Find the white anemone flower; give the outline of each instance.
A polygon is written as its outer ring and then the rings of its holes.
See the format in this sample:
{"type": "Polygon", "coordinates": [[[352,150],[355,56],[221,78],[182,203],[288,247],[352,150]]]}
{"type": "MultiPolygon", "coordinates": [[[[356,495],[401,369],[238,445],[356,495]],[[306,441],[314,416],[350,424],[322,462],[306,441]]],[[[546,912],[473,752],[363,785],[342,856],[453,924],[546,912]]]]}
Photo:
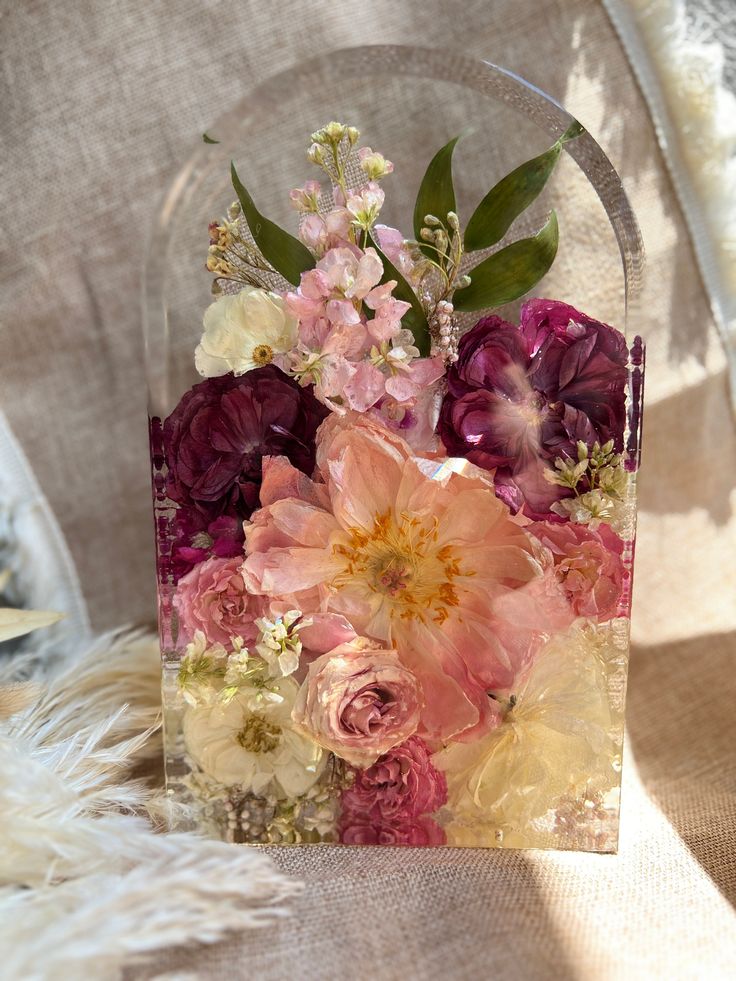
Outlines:
{"type": "Polygon", "coordinates": [[[315,784],[323,772],[327,756],[317,744],[294,729],[291,720],[292,709],[299,687],[292,678],[281,678],[264,685],[244,686],[229,700],[186,710],[183,722],[183,734],[189,755],[205,774],[226,786],[237,785],[245,791],[260,795],[266,792],[289,798],[303,795],[315,784]]]}
{"type": "Polygon", "coordinates": [[[237,294],[221,296],[207,308],[204,317],[204,332],[195,352],[195,365],[199,373],[205,377],[217,377],[232,372],[237,376],[270,363],[293,349],[297,341],[297,321],[287,310],[282,297],[275,293],[248,285],[237,294]]]}

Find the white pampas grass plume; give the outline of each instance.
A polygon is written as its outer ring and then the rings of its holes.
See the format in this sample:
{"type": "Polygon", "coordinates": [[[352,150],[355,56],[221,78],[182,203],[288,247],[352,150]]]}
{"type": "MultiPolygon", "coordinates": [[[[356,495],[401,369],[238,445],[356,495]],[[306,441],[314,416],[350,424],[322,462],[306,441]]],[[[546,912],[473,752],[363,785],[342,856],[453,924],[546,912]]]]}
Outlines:
{"type": "Polygon", "coordinates": [[[132,774],[161,754],[160,741],[156,735],[160,710],[158,645],[153,638],[137,633],[118,633],[100,639],[90,650],[46,680],[31,656],[18,657],[0,671],[0,701],[6,717],[0,721],[0,810],[4,828],[0,841],[0,947],[3,951],[2,977],[8,981],[81,977],[116,978],[124,964],[168,946],[195,941],[211,944],[231,930],[264,925],[285,912],[280,904],[300,887],[276,871],[265,853],[183,834],[154,834],[147,816],[161,817],[169,804],[154,782],[132,774]]]}

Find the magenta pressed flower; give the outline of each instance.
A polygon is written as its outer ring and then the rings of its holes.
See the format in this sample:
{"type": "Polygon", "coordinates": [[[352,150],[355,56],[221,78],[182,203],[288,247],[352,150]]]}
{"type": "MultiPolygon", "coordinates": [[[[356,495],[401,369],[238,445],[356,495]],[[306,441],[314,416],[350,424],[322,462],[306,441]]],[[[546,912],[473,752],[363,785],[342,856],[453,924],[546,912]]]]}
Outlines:
{"type": "Polygon", "coordinates": [[[175,537],[172,548],[171,566],[175,584],[198,564],[212,557],[223,558],[231,558],[242,554],[243,550],[244,534],[241,519],[227,515],[220,515],[212,521],[200,511],[192,508],[183,508],[176,512],[173,527],[175,537]]]}
{"type": "Polygon", "coordinates": [[[483,318],[460,340],[457,363],[447,372],[448,391],[443,401],[438,431],[449,454],[466,457],[478,466],[495,471],[496,492],[513,508],[539,518],[548,517],[551,503],[573,492],[545,480],[544,471],[560,456],[574,456],[577,440],[589,446],[611,440],[617,453],[623,448],[627,349],[622,335],[612,328],[589,317],[566,304],[537,298],[522,305],[519,328],[495,316],[483,318]]]}
{"type": "Polygon", "coordinates": [[[298,470],[311,474],[314,464],[314,439],[316,431],[328,410],[315,399],[310,388],[303,388],[273,365],[269,365],[238,377],[228,375],[206,379],[186,393],[164,424],[164,445],[168,472],[166,489],[170,499],[182,506],[192,506],[212,518],[220,514],[248,517],[257,504],[261,478],[261,460],[266,455],[286,456],[298,470]]]}

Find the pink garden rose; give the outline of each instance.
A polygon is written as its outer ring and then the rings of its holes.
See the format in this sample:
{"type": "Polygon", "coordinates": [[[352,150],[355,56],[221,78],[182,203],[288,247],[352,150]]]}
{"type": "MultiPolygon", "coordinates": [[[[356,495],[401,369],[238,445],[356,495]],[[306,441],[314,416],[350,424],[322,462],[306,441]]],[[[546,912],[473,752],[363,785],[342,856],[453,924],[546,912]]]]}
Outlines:
{"type": "Polygon", "coordinates": [[[351,813],[344,816],[340,824],[340,840],[343,844],[366,845],[410,846],[417,847],[446,844],[445,832],[436,822],[425,816],[414,818],[405,818],[392,822],[374,821],[364,816],[351,813]]]}
{"type": "Polygon", "coordinates": [[[228,647],[233,636],[241,636],[247,644],[255,641],[258,632],[253,620],[263,615],[265,605],[262,598],[251,596],[247,593],[241,571],[242,555],[228,559],[212,558],[198,564],[179,581],[173,603],[179,616],[180,635],[190,641],[198,629],[203,632],[209,644],[220,643],[228,647]]]}
{"type": "Polygon", "coordinates": [[[622,559],[623,541],[604,523],[596,530],[571,522],[563,523],[537,522],[526,527],[552,554],[556,576],[561,583],[572,612],[577,616],[594,618],[600,622],[608,620],[615,616],[621,594],[624,571],[622,559]]]}
{"type": "Polygon", "coordinates": [[[445,776],[433,766],[430,753],[422,740],[417,737],[412,737],[382,756],[368,769],[356,771],[354,784],[342,794],[343,812],[380,822],[395,823],[396,819],[415,817],[435,811],[447,802],[447,786],[445,776]]]}
{"type": "Polygon", "coordinates": [[[416,731],[420,714],[420,694],[416,679],[401,663],[395,650],[378,649],[362,637],[320,656],[310,665],[306,679],[299,692],[292,714],[293,721],[321,745],[356,766],[365,768],[416,731]]]}

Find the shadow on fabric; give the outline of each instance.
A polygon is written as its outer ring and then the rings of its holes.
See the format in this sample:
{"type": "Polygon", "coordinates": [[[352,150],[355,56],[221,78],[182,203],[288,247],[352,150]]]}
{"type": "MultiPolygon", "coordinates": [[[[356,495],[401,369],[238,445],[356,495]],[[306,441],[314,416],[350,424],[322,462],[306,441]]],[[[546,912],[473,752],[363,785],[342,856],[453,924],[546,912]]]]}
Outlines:
{"type": "Polygon", "coordinates": [[[629,738],[644,785],[707,874],[732,905],[736,906],[736,873],[733,860],[733,843],[736,839],[736,715],[734,711],[732,678],[736,653],[736,633],[701,636],[650,647],[637,647],[632,650],[627,713],[629,738]]]}

